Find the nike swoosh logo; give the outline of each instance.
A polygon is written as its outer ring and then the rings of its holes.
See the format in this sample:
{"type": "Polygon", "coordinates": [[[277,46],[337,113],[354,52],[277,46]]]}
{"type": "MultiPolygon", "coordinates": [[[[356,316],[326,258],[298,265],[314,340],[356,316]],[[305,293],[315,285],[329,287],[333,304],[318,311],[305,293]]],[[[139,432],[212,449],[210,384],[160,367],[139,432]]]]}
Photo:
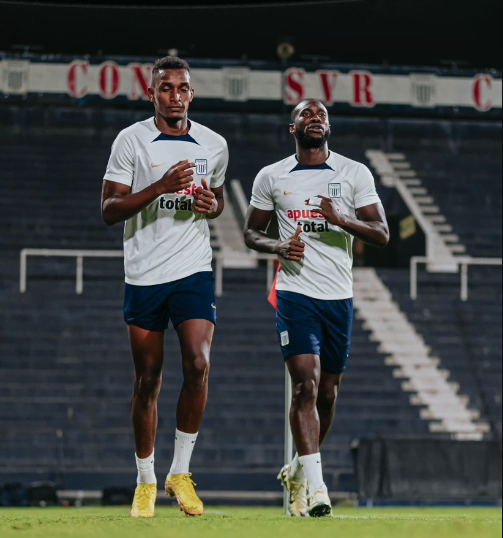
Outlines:
{"type": "Polygon", "coordinates": [[[213,304],[211,305],[213,309],[217,309],[217,308],[215,304],[213,304]]]}
{"type": "Polygon", "coordinates": [[[292,192],[284,191],[284,196],[287,196],[295,194],[295,192],[292,192]]]}
{"type": "Polygon", "coordinates": [[[152,163],[150,165],[151,169],[155,169],[160,167],[166,164],[167,163],[162,163],[157,165],[152,163]]]}

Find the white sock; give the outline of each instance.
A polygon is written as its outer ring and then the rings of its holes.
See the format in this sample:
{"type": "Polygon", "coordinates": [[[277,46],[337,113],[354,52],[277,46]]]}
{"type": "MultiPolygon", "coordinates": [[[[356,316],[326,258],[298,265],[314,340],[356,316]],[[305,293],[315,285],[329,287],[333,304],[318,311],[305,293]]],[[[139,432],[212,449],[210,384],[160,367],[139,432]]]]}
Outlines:
{"type": "Polygon", "coordinates": [[[175,450],[173,463],[170,472],[171,475],[189,474],[189,471],[192,454],[199,434],[188,434],[180,432],[177,428],[175,438],[175,450]]]}
{"type": "Polygon", "coordinates": [[[321,454],[320,453],[307,456],[299,457],[299,461],[305,476],[308,482],[308,487],[310,494],[321,488],[325,487],[323,476],[321,458],[321,454]]]}
{"type": "Polygon", "coordinates": [[[154,469],[154,464],[155,460],[153,451],[151,456],[145,459],[141,459],[136,456],[136,461],[138,472],[137,484],[157,484],[157,480],[154,469]]]}
{"type": "Polygon", "coordinates": [[[298,482],[302,481],[306,478],[305,477],[301,464],[300,465],[299,456],[297,452],[296,454],[290,465],[290,475],[293,479],[294,480],[298,482]]]}

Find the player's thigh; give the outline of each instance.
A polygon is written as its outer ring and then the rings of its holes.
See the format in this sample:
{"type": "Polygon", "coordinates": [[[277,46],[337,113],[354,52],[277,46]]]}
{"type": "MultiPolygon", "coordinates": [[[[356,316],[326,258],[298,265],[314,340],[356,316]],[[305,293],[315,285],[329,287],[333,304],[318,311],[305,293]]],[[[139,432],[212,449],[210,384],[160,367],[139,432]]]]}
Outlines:
{"type": "Polygon", "coordinates": [[[320,383],[321,375],[321,368],[320,357],[315,354],[292,355],[285,360],[288,368],[294,389],[294,391],[297,386],[297,390],[305,388],[309,391],[312,387],[317,392],[320,383]]]}
{"type": "Polygon", "coordinates": [[[351,344],[351,338],[353,323],[353,299],[349,299],[338,301],[327,301],[325,307],[323,314],[323,343],[321,353],[321,368],[323,373],[338,376],[342,374],[346,371],[348,363],[351,344]]]}
{"type": "Polygon", "coordinates": [[[176,330],[179,338],[182,357],[184,363],[203,360],[209,363],[212,344],[215,326],[212,322],[202,319],[195,319],[185,321],[176,326],[176,330]]]}
{"type": "Polygon", "coordinates": [[[149,331],[133,325],[129,325],[128,329],[135,370],[137,377],[142,377],[146,375],[153,377],[159,377],[162,370],[164,354],[164,332],[158,331],[149,331]]]}
{"type": "MultiPolygon", "coordinates": [[[[320,355],[323,336],[323,330],[322,321],[318,314],[315,301],[310,298],[303,295],[291,292],[278,291],[277,296],[278,301],[277,308],[277,329],[279,341],[284,359],[287,360],[291,357],[316,356],[320,355]]],[[[314,361],[310,360],[307,362],[311,363],[314,361]]]]}

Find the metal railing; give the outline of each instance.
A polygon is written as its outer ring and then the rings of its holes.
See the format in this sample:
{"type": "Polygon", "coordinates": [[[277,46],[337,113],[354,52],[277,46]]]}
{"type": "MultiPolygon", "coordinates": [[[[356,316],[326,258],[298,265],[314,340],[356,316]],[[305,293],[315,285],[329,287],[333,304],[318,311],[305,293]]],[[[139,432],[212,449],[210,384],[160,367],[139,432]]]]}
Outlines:
{"type": "Polygon", "coordinates": [[[83,294],[84,278],[84,258],[124,258],[124,251],[114,250],[72,250],[50,249],[22,249],[20,257],[20,292],[25,293],[27,289],[27,269],[28,257],[57,257],[76,258],[76,294],[83,294]]]}
{"type": "MultiPolygon", "coordinates": [[[[29,257],[55,257],[76,258],[76,294],[83,294],[84,284],[84,258],[124,258],[124,251],[114,250],[73,250],[51,249],[22,249],[20,256],[20,292],[24,294],[27,290],[27,282],[28,278],[27,269],[29,257]]],[[[215,266],[215,292],[218,297],[223,296],[223,274],[225,263],[225,256],[218,252],[214,252],[215,266]]],[[[249,254],[256,259],[261,260],[267,260],[267,288],[269,289],[273,284],[275,276],[275,263],[277,259],[275,255],[255,253],[249,254]]]]}
{"type": "MultiPolygon", "coordinates": [[[[502,266],[502,258],[482,258],[461,257],[455,258],[455,262],[460,270],[461,274],[461,287],[460,296],[462,301],[467,301],[469,296],[468,269],[469,266],[502,266]]],[[[410,263],[410,295],[411,299],[416,300],[418,296],[418,265],[421,264],[432,265],[437,263],[442,260],[437,260],[426,257],[412,257],[410,263]]],[[[448,263],[452,263],[450,259],[448,263]]]]}
{"type": "MultiPolygon", "coordinates": [[[[84,258],[124,258],[124,251],[114,250],[73,250],[51,249],[22,249],[20,256],[20,292],[25,293],[27,289],[27,266],[29,257],[63,257],[76,259],[76,293],[80,295],[84,288],[84,258]]],[[[469,296],[469,281],[468,266],[502,266],[503,262],[502,258],[479,258],[461,257],[455,259],[461,274],[461,285],[460,296],[462,301],[467,301],[469,296]]],[[[439,261],[426,257],[412,257],[410,263],[410,298],[416,300],[418,296],[418,268],[419,264],[433,265],[439,261]]],[[[214,252],[215,264],[215,292],[218,297],[223,296],[223,275],[225,263],[225,257],[218,252],[214,252]]],[[[267,290],[271,287],[274,281],[276,270],[275,265],[278,258],[274,255],[253,252],[249,255],[258,260],[267,260],[267,290]]]]}
{"type": "MultiPolygon", "coordinates": [[[[277,261],[277,256],[272,254],[263,254],[251,251],[249,256],[257,260],[267,260],[267,289],[269,290],[273,284],[276,272],[275,264],[277,261]]],[[[214,252],[215,268],[215,292],[217,297],[221,297],[223,294],[223,273],[225,265],[225,256],[218,252],[214,252]]]]}

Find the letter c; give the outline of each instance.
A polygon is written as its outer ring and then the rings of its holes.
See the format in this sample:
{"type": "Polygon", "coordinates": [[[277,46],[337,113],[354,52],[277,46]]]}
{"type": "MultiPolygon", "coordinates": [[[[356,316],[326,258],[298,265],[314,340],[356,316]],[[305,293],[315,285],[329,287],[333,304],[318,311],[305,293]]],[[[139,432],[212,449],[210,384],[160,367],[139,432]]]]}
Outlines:
{"type": "Polygon", "coordinates": [[[489,99],[484,100],[483,89],[484,84],[490,91],[493,86],[493,77],[489,75],[478,75],[475,79],[473,87],[473,98],[476,109],[482,112],[486,112],[490,110],[493,106],[493,101],[489,99]]]}

